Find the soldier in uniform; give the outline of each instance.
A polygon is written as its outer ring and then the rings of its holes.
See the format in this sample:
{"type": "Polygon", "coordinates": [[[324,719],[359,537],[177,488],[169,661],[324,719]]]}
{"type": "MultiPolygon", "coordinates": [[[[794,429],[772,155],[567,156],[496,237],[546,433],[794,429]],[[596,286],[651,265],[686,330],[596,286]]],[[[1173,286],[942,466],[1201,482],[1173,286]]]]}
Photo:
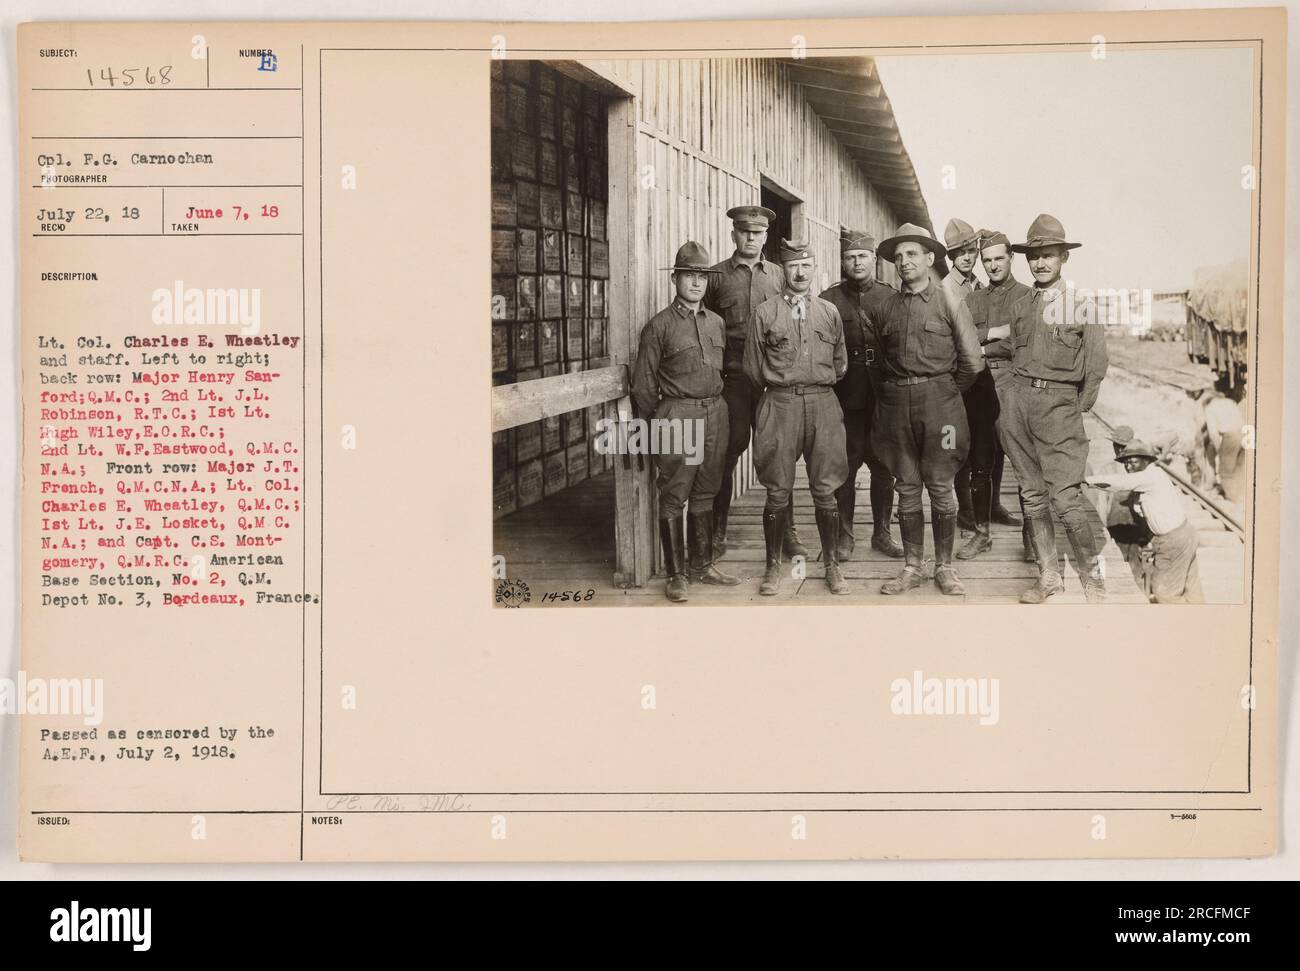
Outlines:
{"type": "Polygon", "coordinates": [[[814,504],[827,584],[833,594],[846,594],[850,591],[840,569],[837,550],[840,526],[836,492],[847,476],[844,416],[833,388],[847,372],[848,356],[842,320],[835,305],[810,293],[815,261],[806,243],[781,241],[781,255],[785,283],[781,294],[759,305],[751,315],[743,363],[744,372],[760,395],[754,431],[754,460],[757,473],[767,492],[763,518],[767,568],[759,592],[766,596],[776,595],[780,587],[786,522],[789,515],[797,458],[804,457],[814,504]]]}
{"type": "MultiPolygon", "coordinates": [[[[665,594],[671,602],[688,600],[688,580],[705,584],[736,585],[740,579],[721,572],[714,566],[713,535],[713,502],[720,485],[728,432],[728,417],[721,374],[725,342],[723,321],[701,304],[711,270],[708,253],[701,245],[690,240],[679,249],[671,271],[676,294],[670,305],[650,319],[642,330],[631,385],[631,393],[641,418],[694,424],[704,445],[699,463],[692,464],[681,447],[656,455],[660,534],[668,580],[665,594]],[[688,500],[689,569],[685,561],[681,515],[688,500]]],[[[685,445],[684,438],[673,438],[674,445],[685,445]]]]}
{"type": "MultiPolygon", "coordinates": [[[[719,558],[726,552],[729,511],[732,498],[734,473],[738,459],[749,446],[758,402],[757,394],[743,371],[743,355],[750,314],[764,301],[781,293],[783,284],[780,267],[764,259],[762,253],[770,223],[777,216],[772,210],[759,206],[739,206],[728,210],[727,215],[733,222],[732,238],[736,249],[728,259],[715,265],[704,300],[706,307],[723,318],[727,334],[723,370],[723,396],[727,403],[729,418],[728,445],[723,467],[723,478],[714,502],[715,550],[719,558]]],[[[808,555],[794,528],[792,509],[784,542],[786,555],[808,555]]]]}
{"type": "Polygon", "coordinates": [[[950,271],[942,282],[945,293],[954,301],[959,302],[983,287],[974,274],[974,269],[979,253],[979,237],[975,229],[968,223],[959,219],[950,219],[944,231],[946,254],[951,262],[950,271]]]}
{"type": "Polygon", "coordinates": [[[889,296],[876,321],[877,342],[883,353],[883,369],[872,436],[873,449],[896,477],[905,565],[899,576],[882,584],[882,594],[897,595],[923,584],[925,534],[922,490],[929,493],[936,558],[935,581],[945,595],[960,595],[966,592],[952,564],[957,508],[952,482],[969,449],[969,432],[962,394],[976,379],[981,363],[975,327],[964,304],[949,301],[933,278],[932,267],[945,248],[920,226],[905,223],[894,236],[879,245],[878,258],[893,261],[903,284],[902,290],[889,296]]]}
{"type": "Polygon", "coordinates": [[[1049,214],[1041,214],[1031,223],[1025,243],[1013,245],[1012,250],[1025,254],[1036,283],[1012,323],[1013,373],[1003,382],[998,433],[1020,481],[1039,570],[1038,582],[1020,596],[1023,603],[1041,603],[1064,588],[1058,565],[1052,509],[1063,523],[1075,568],[1080,575],[1088,603],[1105,600],[1103,548],[1105,533],[1095,508],[1082,492],[1089,449],[1082,414],[1093,407],[1108,365],[1107,347],[1091,301],[1077,299],[1061,278],[1061,269],[1079,243],[1068,242],[1062,224],[1049,214]]]}
{"type": "Polygon", "coordinates": [[[996,424],[1000,411],[999,387],[1010,371],[1012,349],[1009,322],[1021,302],[1029,296],[1030,288],[1016,281],[1010,274],[1011,253],[1009,240],[1001,233],[982,231],[979,235],[982,257],[990,284],[970,293],[966,301],[979,337],[984,364],[975,383],[964,395],[971,436],[970,454],[958,478],[957,492],[959,503],[968,502],[974,535],[956,554],[959,559],[970,559],[992,548],[990,522],[1021,526],[1021,522],[1001,506],[1000,493],[1004,453],[998,438],[996,424]]]}
{"type": "MultiPolygon", "coordinates": [[[[984,288],[973,273],[979,251],[979,237],[977,231],[966,221],[954,218],[949,220],[944,232],[946,252],[952,267],[942,281],[943,290],[950,300],[960,303],[984,288]]],[[[972,463],[976,456],[977,447],[981,444],[976,437],[976,429],[972,427],[971,451],[954,479],[958,503],[958,528],[964,530],[977,529],[972,510],[972,463]]],[[[963,396],[969,406],[972,394],[981,400],[985,398],[985,389],[981,387],[983,381],[977,380],[976,384],[963,396]]]]}
{"type": "Polygon", "coordinates": [[[902,557],[903,551],[890,534],[895,482],[887,467],[877,459],[869,444],[876,399],[875,385],[879,371],[879,348],[874,346],[874,329],[868,320],[893,292],[891,287],[875,280],[875,240],[865,232],[851,231],[841,238],[841,266],[844,279],[822,293],[821,298],[835,305],[842,318],[848,354],[848,371],[835,388],[844,414],[848,470],[847,479],[837,492],[840,526],[837,555],[841,563],[849,558],[855,547],[854,524],[857,473],[865,462],[870,472],[870,490],[873,524],[871,548],[892,557],[902,557]]]}
{"type": "MultiPolygon", "coordinates": [[[[1032,289],[1018,281],[1012,273],[1012,255],[1010,240],[1000,231],[980,230],[981,260],[989,282],[987,287],[967,303],[980,335],[982,350],[999,396],[999,409],[1005,381],[1010,375],[1014,347],[1010,339],[1010,323],[1017,314],[1020,303],[1032,295],[1032,289]]],[[[1005,464],[1005,450],[998,437],[992,477],[992,500],[991,521],[1003,525],[1021,527],[1026,562],[1036,562],[1027,524],[1007,510],[1001,503],[1001,486],[1005,464]]],[[[1020,493],[1020,504],[1022,515],[1024,510],[1023,493],[1020,493]]]]}

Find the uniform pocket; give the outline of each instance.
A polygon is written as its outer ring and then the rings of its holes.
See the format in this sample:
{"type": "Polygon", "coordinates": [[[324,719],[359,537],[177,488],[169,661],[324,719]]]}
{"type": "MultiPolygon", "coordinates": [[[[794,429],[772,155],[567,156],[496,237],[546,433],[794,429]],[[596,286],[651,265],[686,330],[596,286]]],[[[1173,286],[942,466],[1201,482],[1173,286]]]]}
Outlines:
{"type": "Polygon", "coordinates": [[[698,345],[689,343],[675,346],[671,346],[665,351],[661,363],[661,367],[666,375],[674,377],[680,377],[700,369],[702,365],[700,349],[698,345]]]}
{"type": "Polygon", "coordinates": [[[769,363],[776,368],[787,368],[793,366],[797,359],[799,349],[793,330],[774,327],[767,330],[763,336],[765,348],[765,354],[769,363]]]}
{"type": "Polygon", "coordinates": [[[1083,342],[1082,327],[1070,327],[1058,326],[1050,328],[1046,342],[1048,362],[1053,368],[1064,370],[1074,370],[1083,342]]]}
{"type": "Polygon", "coordinates": [[[739,296],[731,295],[718,300],[717,305],[719,313],[723,318],[729,330],[744,323],[747,315],[744,305],[739,296]]]}
{"type": "Polygon", "coordinates": [[[721,332],[714,335],[710,335],[706,347],[706,356],[708,365],[712,368],[721,371],[724,365],[724,353],[727,343],[721,332]]]}
{"type": "Polygon", "coordinates": [[[833,366],[835,350],[839,340],[833,335],[819,330],[814,332],[818,340],[814,343],[813,351],[816,358],[815,363],[833,366]]]}
{"type": "Polygon", "coordinates": [[[930,320],[925,322],[923,344],[926,356],[932,359],[937,358],[941,359],[952,355],[954,351],[952,334],[948,325],[943,321],[930,320]]]}

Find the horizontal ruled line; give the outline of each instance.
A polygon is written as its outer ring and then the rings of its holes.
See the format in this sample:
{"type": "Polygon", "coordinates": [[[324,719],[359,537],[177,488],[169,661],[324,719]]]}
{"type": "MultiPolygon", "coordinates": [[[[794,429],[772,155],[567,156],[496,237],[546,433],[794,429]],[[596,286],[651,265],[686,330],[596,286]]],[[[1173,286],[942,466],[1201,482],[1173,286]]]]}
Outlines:
{"type": "Polygon", "coordinates": [[[1077,807],[974,807],[923,808],[913,807],[851,808],[798,808],[634,809],[488,809],[326,810],[141,810],[30,811],[32,815],[223,815],[238,814],[261,815],[274,814],[297,815],[428,814],[466,815],[502,813],[507,814],[663,814],[792,813],[938,813],[953,812],[976,813],[1021,812],[1263,812],[1263,807],[1110,807],[1083,806],[1077,807]]]}
{"type": "Polygon", "coordinates": [[[154,135],[145,136],[139,135],[104,135],[96,136],[78,135],[56,136],[27,136],[32,140],[195,140],[245,140],[284,139],[300,140],[304,137],[300,134],[296,135],[154,135]]]}
{"type": "Polygon", "coordinates": [[[1166,796],[1183,795],[1250,795],[1251,789],[1234,790],[787,790],[778,791],[760,790],[709,791],[700,790],[655,791],[568,791],[554,792],[526,791],[492,791],[476,792],[461,790],[449,790],[442,792],[317,792],[322,797],[358,796],[363,797],[391,796],[396,797],[436,797],[452,791],[462,796],[617,796],[884,796],[907,795],[935,796],[1000,795],[1158,795],[1166,796]]]}
{"type": "Polygon", "coordinates": [[[263,232],[233,233],[176,233],[89,233],[85,234],[73,233],[33,233],[32,236],[38,238],[96,238],[103,237],[126,238],[202,238],[225,237],[263,237],[272,236],[295,237],[302,236],[302,233],[280,232],[271,233],[263,232]]]}
{"type": "Polygon", "coordinates": [[[177,189],[202,188],[304,188],[301,184],[175,184],[125,185],[57,183],[53,184],[41,184],[30,186],[37,189],[58,188],[83,189],[90,188],[131,189],[161,189],[170,188],[177,189]]]}
{"type": "Polygon", "coordinates": [[[226,87],[215,88],[209,87],[176,87],[172,86],[160,87],[142,87],[130,86],[128,87],[90,87],[86,88],[74,87],[36,87],[29,90],[36,92],[50,92],[54,91],[75,92],[134,92],[138,91],[153,92],[167,92],[180,91],[193,92],[216,91],[303,91],[301,87],[268,86],[226,87]]]}

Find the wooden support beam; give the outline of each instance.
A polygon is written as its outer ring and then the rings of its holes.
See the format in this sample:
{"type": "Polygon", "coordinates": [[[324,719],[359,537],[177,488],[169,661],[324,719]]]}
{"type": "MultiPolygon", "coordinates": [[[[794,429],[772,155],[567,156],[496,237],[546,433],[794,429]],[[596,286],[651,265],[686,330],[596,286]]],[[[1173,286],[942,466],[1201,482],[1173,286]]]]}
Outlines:
{"type": "MultiPolygon", "coordinates": [[[[625,97],[613,101],[608,105],[609,253],[610,276],[607,298],[609,318],[609,352],[613,366],[629,369],[633,364],[641,326],[637,263],[648,255],[639,252],[637,233],[637,198],[640,191],[638,153],[639,123],[637,98],[625,97]]],[[[645,587],[653,573],[657,551],[655,498],[649,461],[624,461],[620,455],[615,462],[615,585],[622,587],[645,587]]],[[[631,399],[625,395],[617,404],[620,417],[631,414],[631,399]]]]}
{"type": "Polygon", "coordinates": [[[818,106],[818,114],[824,113],[870,122],[873,117],[880,119],[885,126],[891,128],[897,127],[893,113],[883,99],[869,99],[857,94],[851,94],[803,85],[807,99],[818,106]]]}
{"type": "Polygon", "coordinates": [[[493,432],[500,431],[618,399],[628,395],[629,383],[627,366],[617,365],[506,385],[493,388],[493,432]]]}
{"type": "Polygon", "coordinates": [[[787,69],[792,80],[799,84],[818,87],[859,98],[877,98],[881,93],[882,85],[871,77],[831,70],[816,66],[814,61],[801,60],[796,62],[786,61],[787,69]]]}

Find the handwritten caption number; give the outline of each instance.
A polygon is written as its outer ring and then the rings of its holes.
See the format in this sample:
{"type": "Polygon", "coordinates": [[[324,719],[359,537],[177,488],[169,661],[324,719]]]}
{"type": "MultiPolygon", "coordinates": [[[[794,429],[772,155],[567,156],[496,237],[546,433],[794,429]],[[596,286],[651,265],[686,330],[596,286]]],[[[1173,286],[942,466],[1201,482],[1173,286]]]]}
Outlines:
{"type": "Polygon", "coordinates": [[[164,65],[157,68],[151,66],[122,68],[118,74],[110,67],[100,69],[97,81],[94,69],[90,68],[86,71],[90,87],[102,86],[113,87],[131,87],[141,80],[147,86],[164,86],[171,83],[170,74],[172,65],[164,65]],[[143,71],[143,78],[136,77],[143,71]]]}
{"type": "Polygon", "coordinates": [[[544,593],[541,598],[541,603],[573,603],[588,602],[594,599],[596,591],[592,588],[584,591],[552,591],[544,593]]]}

